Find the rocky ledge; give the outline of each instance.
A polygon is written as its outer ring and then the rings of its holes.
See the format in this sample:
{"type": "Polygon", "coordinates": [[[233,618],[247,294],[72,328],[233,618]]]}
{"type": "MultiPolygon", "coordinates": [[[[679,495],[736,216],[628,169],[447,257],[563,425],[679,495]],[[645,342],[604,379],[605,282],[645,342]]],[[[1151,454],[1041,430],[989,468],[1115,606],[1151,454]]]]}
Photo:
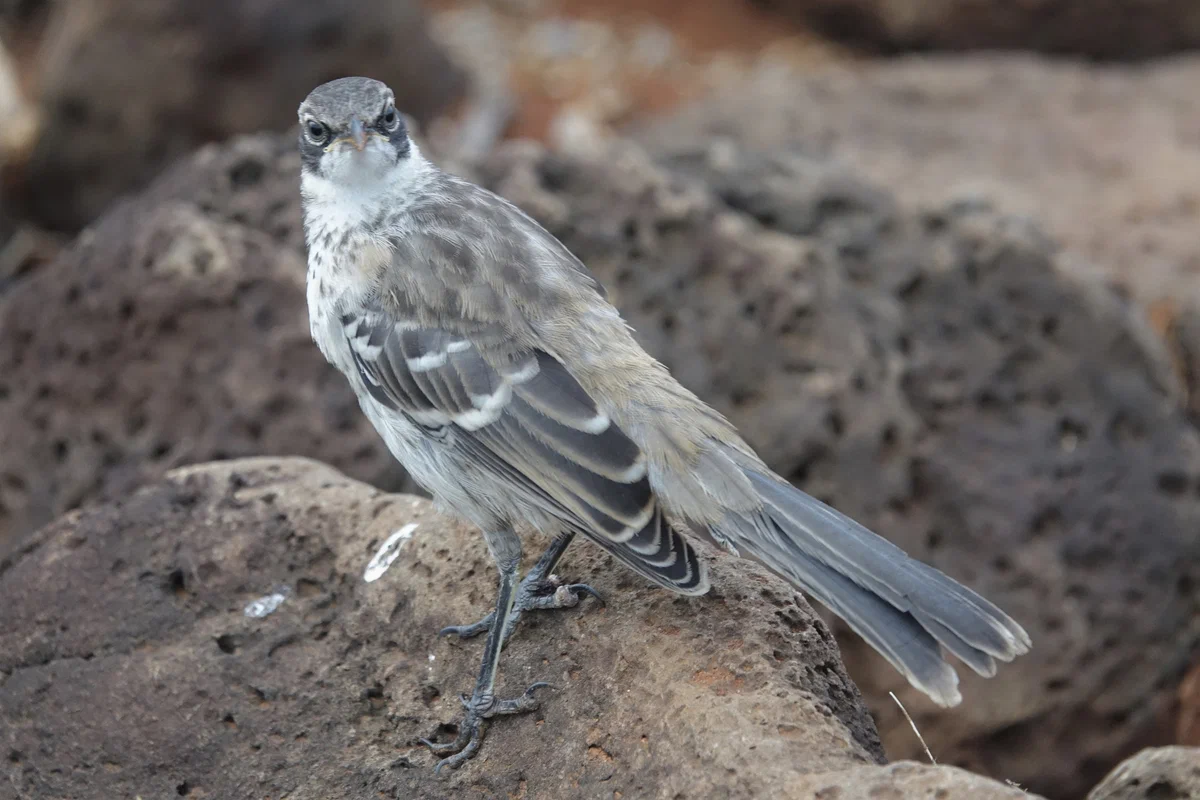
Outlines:
{"type": "Polygon", "coordinates": [[[91,505],[42,529],[0,567],[0,730],[1,766],[16,797],[574,798],[871,797],[1024,798],[1022,791],[956,769],[905,762],[885,766],[875,726],[842,665],[831,633],[798,594],[751,564],[715,554],[714,591],[703,599],[681,599],[643,583],[590,544],[576,544],[560,567],[561,574],[593,583],[609,601],[535,616],[523,622],[502,663],[501,688],[514,693],[536,679],[553,683],[538,713],[495,722],[477,760],[441,779],[418,737],[453,735],[460,691],[469,689],[481,643],[438,639],[440,626],[480,618],[492,601],[494,570],[478,533],[437,515],[426,500],[380,492],[313,461],[294,458],[232,461],[177,470],[119,502],[91,505]]]}

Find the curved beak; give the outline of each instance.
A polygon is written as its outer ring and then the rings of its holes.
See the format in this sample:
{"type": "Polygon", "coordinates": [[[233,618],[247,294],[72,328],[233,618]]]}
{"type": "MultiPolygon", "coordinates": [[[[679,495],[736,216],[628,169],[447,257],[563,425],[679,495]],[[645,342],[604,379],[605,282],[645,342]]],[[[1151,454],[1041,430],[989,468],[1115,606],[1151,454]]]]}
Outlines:
{"type": "Polygon", "coordinates": [[[367,135],[362,121],[356,117],[352,117],[350,121],[350,133],[349,137],[356,149],[360,152],[364,150],[367,140],[367,135]]]}

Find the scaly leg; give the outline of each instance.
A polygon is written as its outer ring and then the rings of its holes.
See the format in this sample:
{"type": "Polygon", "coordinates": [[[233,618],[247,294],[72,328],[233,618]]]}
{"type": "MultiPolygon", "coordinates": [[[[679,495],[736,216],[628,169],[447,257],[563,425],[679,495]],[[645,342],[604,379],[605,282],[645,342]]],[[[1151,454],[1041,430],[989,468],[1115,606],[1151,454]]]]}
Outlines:
{"type": "MultiPolygon", "coordinates": [[[[538,561],[529,571],[517,589],[512,611],[509,616],[501,646],[505,645],[524,611],[571,608],[577,606],[583,595],[590,595],[603,603],[603,599],[595,589],[586,584],[565,584],[557,580],[551,573],[575,536],[574,532],[563,532],[557,535],[538,561]]],[[[491,611],[485,618],[473,624],[450,626],[439,631],[439,635],[453,634],[463,638],[469,638],[491,630],[497,613],[491,611]]]]}
{"type": "Polygon", "coordinates": [[[496,673],[503,644],[503,632],[513,610],[517,579],[517,568],[520,558],[520,541],[512,529],[496,533],[486,534],[489,546],[501,572],[494,619],[500,623],[490,627],[484,650],[482,663],[472,697],[460,696],[466,712],[456,740],[450,743],[434,743],[427,739],[420,740],[438,755],[448,755],[437,764],[435,771],[439,772],[444,767],[456,768],[476,754],[484,737],[485,721],[495,716],[514,714],[535,710],[539,705],[532,695],[537,689],[550,686],[544,682],[533,683],[518,699],[498,700],[494,694],[496,673]]]}

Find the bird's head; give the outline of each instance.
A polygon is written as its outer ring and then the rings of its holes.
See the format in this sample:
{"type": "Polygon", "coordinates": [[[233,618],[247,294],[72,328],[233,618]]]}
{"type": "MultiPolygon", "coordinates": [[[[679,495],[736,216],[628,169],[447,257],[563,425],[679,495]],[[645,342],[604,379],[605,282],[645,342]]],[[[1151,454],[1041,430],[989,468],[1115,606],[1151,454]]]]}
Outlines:
{"type": "Polygon", "coordinates": [[[402,161],[410,156],[412,148],[404,121],[395,106],[393,91],[382,82],[362,77],[347,77],[328,82],[314,89],[298,108],[300,127],[299,143],[304,171],[337,183],[352,184],[368,183],[383,178],[402,161]]]}

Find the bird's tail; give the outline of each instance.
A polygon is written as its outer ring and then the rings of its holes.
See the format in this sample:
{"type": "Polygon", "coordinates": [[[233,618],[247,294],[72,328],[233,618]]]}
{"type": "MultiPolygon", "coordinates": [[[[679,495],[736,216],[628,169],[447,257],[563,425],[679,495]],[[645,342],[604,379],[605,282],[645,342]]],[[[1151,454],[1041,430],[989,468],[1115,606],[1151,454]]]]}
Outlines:
{"type": "Polygon", "coordinates": [[[762,510],[752,516],[734,513],[716,533],[820,601],[842,618],[915,686],[943,707],[959,704],[958,675],[942,656],[939,644],[986,678],[995,674],[997,659],[1006,662],[1027,651],[1032,643],[1022,627],[992,603],[939,571],[908,556],[897,547],[837,511],[770,474],[743,467],[744,473],[763,502],[762,510]]]}

